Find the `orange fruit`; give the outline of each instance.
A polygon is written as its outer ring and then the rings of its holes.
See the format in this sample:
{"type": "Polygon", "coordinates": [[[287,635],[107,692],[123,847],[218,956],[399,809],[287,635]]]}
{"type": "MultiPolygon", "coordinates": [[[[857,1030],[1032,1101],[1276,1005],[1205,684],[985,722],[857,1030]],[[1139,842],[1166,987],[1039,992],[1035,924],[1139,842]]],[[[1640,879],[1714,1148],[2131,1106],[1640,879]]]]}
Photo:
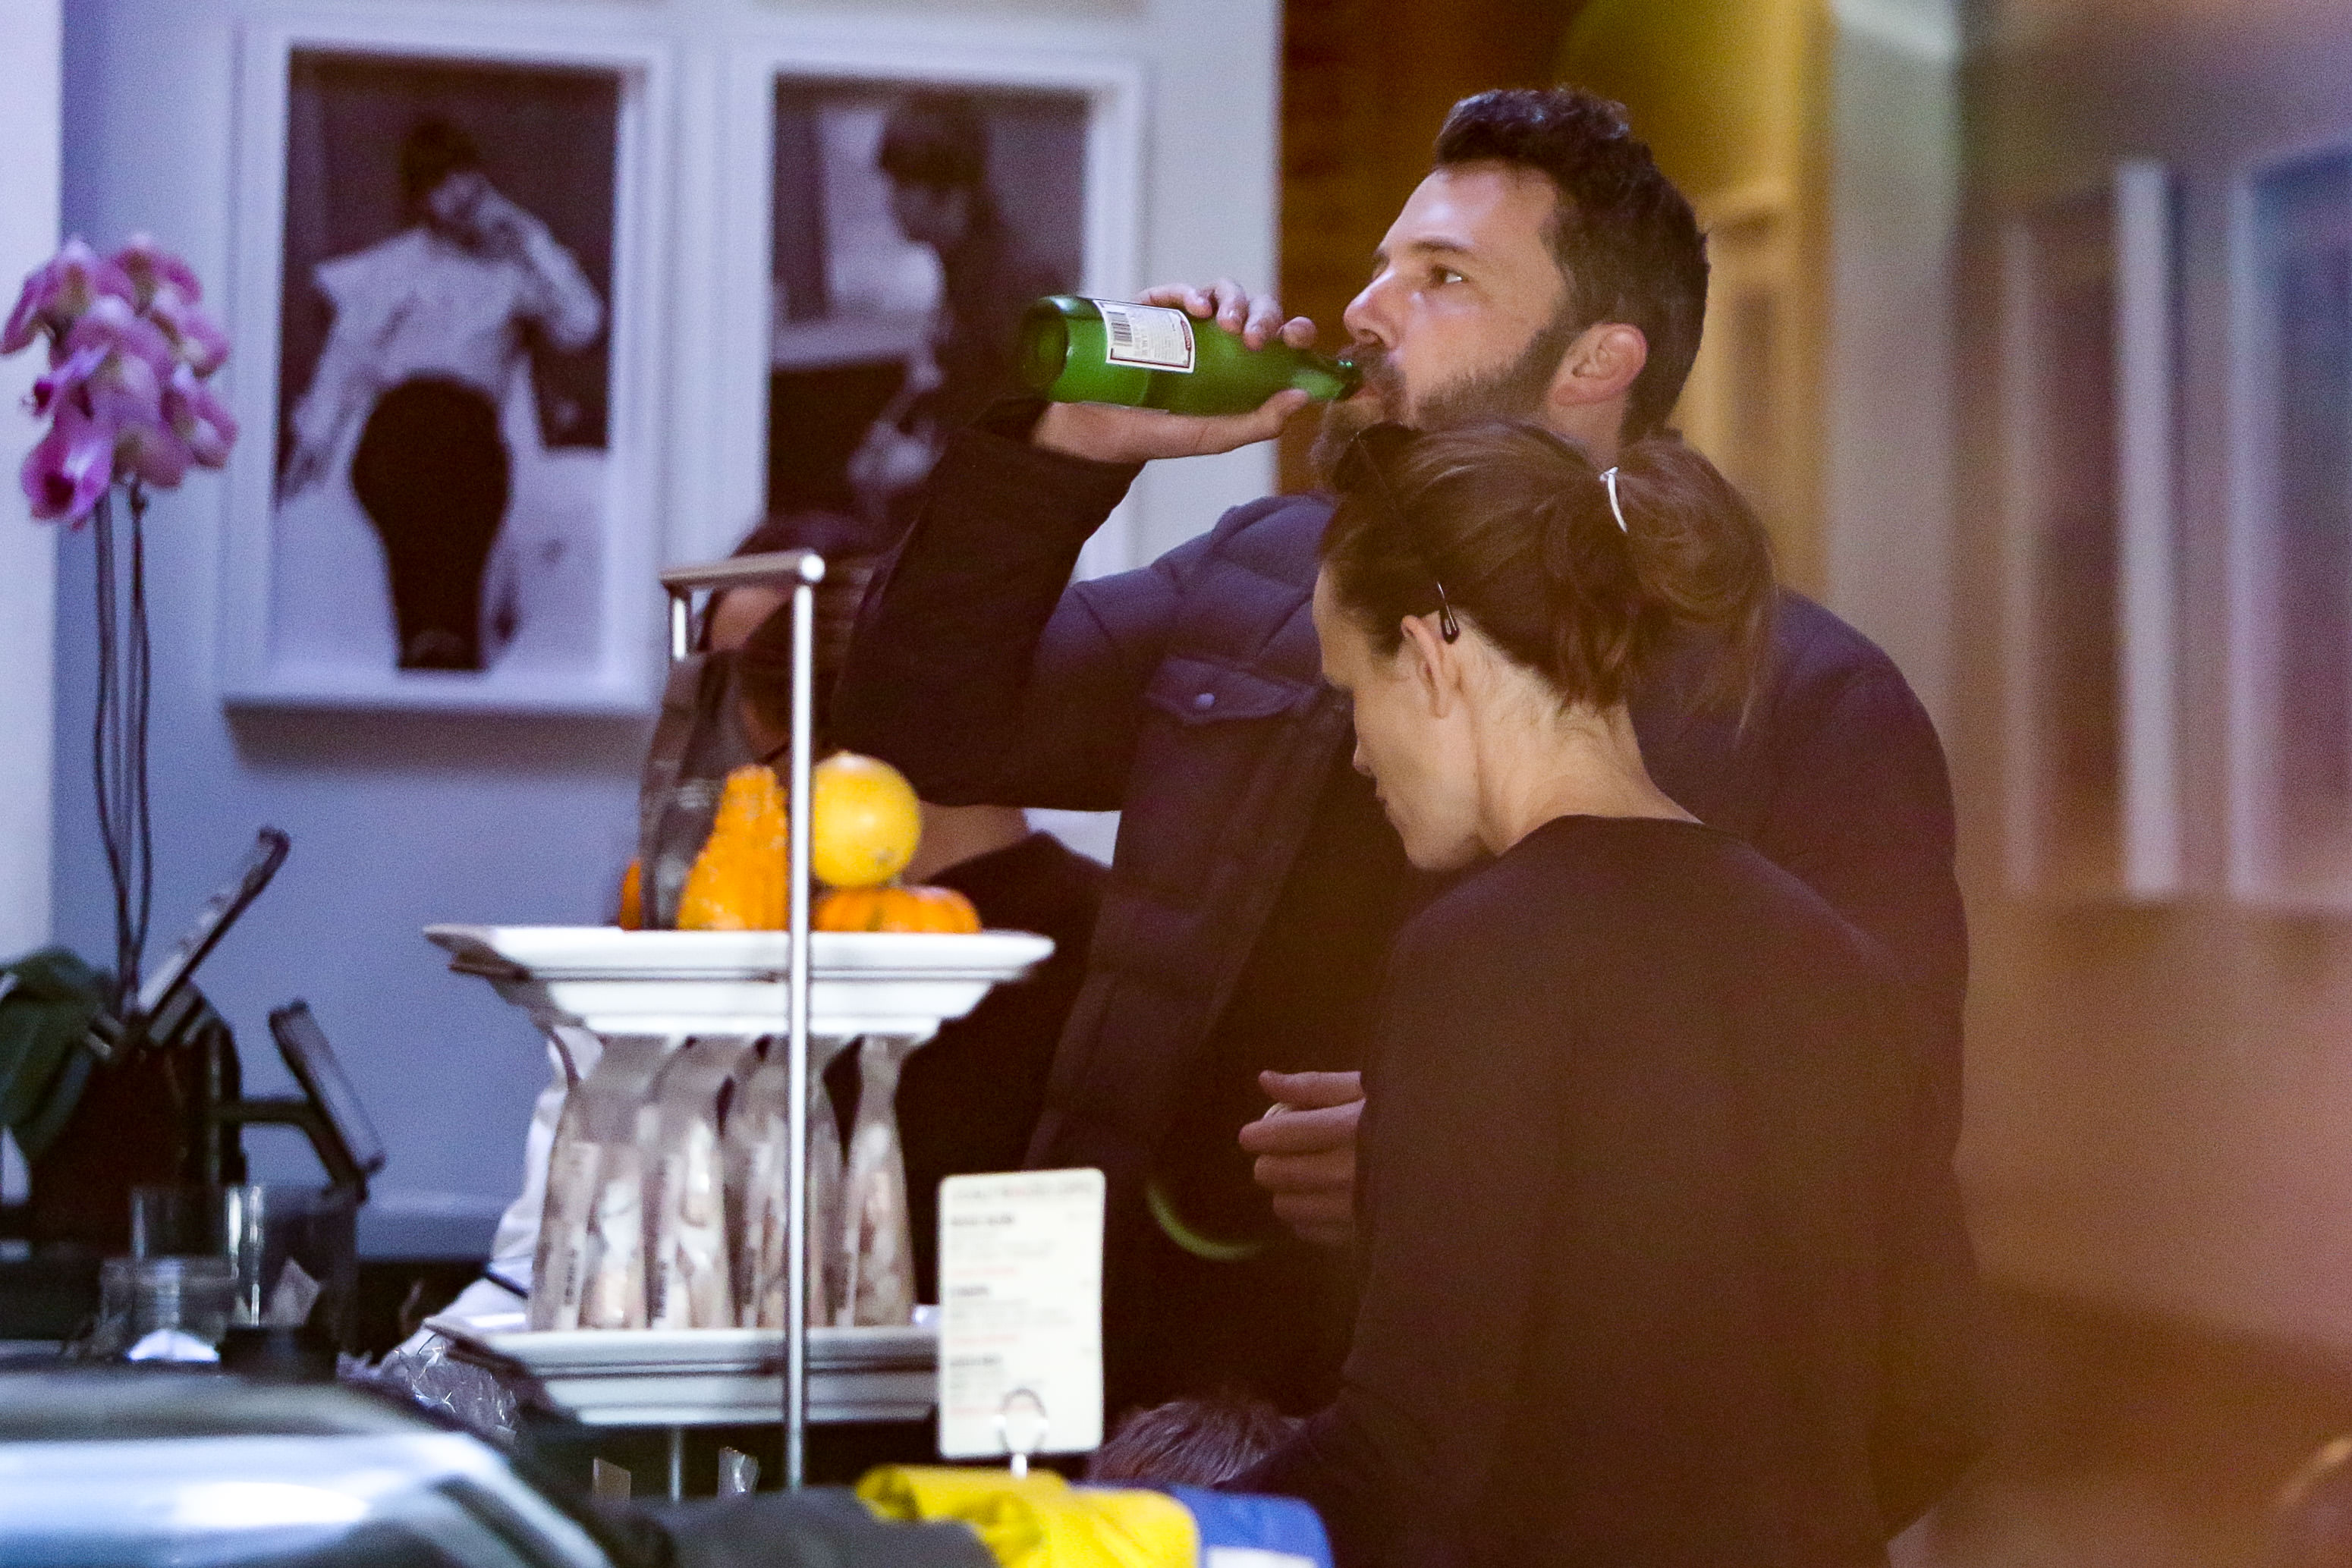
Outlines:
{"type": "Polygon", "coordinates": [[[919,841],[921,824],[919,802],[911,786],[897,769],[875,758],[843,751],[826,758],[813,769],[811,864],[815,878],[836,888],[870,887],[888,882],[912,859],[919,841]]]}
{"type": "Polygon", "coordinates": [[[970,934],[982,929],[978,913],[964,894],[945,886],[887,886],[840,889],[825,894],[813,914],[813,928],[831,932],[915,932],[970,934]]]}
{"type": "Polygon", "coordinates": [[[625,870],[621,883],[616,925],[625,930],[643,929],[643,904],[642,862],[632,858],[625,870]]]}

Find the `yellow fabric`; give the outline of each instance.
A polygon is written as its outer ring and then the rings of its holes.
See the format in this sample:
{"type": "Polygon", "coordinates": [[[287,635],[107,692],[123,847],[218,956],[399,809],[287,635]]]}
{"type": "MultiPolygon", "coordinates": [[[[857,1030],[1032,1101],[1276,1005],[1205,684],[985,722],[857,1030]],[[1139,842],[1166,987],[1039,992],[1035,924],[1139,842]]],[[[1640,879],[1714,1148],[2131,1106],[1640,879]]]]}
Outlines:
{"type": "Polygon", "coordinates": [[[1071,1487],[1057,1474],[1046,1470],[1016,1480],[1005,1470],[891,1465],[869,1471],[857,1486],[857,1495],[881,1518],[908,1521],[960,1521],[970,1526],[1003,1568],[1195,1568],[1200,1552],[1197,1530],[1187,1509],[1160,1492],[1071,1487]]]}

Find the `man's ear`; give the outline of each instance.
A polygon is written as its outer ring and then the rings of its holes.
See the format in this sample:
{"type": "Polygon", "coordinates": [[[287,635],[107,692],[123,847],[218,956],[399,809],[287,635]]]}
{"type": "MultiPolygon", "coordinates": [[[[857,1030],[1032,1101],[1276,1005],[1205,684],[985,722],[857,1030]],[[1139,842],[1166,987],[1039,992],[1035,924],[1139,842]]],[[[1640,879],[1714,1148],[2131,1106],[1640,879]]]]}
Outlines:
{"type": "Polygon", "coordinates": [[[1547,395],[1550,403],[1560,410],[1585,409],[1626,398],[1647,362],[1647,340],[1638,328],[1621,322],[1601,322],[1585,329],[1565,353],[1547,395]]]}
{"type": "Polygon", "coordinates": [[[1463,670],[1457,653],[1458,644],[1446,643],[1437,629],[1434,615],[1404,616],[1400,623],[1403,643],[1399,653],[1412,662],[1411,672],[1422,698],[1433,718],[1446,718],[1459,697],[1463,670]]]}

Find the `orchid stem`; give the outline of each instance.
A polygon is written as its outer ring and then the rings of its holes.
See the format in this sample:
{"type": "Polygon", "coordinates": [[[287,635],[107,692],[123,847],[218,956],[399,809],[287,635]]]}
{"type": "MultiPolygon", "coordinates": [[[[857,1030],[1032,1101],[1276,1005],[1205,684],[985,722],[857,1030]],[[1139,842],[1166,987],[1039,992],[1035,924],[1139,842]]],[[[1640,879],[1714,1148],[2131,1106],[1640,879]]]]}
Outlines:
{"type": "Polygon", "coordinates": [[[92,737],[92,767],[100,835],[108,866],[114,911],[116,1012],[127,1016],[138,994],[153,895],[152,838],[149,789],[148,743],[152,666],[144,576],[143,523],[149,498],[135,480],[127,488],[130,525],[127,584],[119,580],[123,564],[115,544],[111,493],[101,498],[93,515],[98,646],[98,680],[92,737]]]}
{"type": "Polygon", "coordinates": [[[142,484],[134,478],[127,489],[131,517],[130,599],[131,700],[128,706],[128,767],[137,883],[126,969],[132,997],[138,992],[151,925],[154,877],[150,785],[149,740],[152,686],[151,637],[145,580],[143,525],[149,501],[142,484]]]}

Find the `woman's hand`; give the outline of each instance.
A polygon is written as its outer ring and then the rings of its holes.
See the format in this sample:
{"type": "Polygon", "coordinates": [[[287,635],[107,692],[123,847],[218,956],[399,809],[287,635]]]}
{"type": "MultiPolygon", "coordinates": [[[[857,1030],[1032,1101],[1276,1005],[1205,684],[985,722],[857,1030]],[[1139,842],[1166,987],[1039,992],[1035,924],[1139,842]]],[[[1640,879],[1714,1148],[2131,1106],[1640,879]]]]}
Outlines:
{"type": "Polygon", "coordinates": [[[1346,1246],[1353,1238],[1356,1142],[1364,1102],[1360,1072],[1282,1072],[1267,1071],[1259,1074],[1260,1086],[1276,1103],[1264,1117],[1243,1127],[1237,1138],[1244,1151],[1255,1156],[1254,1179],[1272,1195],[1275,1213],[1305,1240],[1329,1247],[1346,1246]]]}

